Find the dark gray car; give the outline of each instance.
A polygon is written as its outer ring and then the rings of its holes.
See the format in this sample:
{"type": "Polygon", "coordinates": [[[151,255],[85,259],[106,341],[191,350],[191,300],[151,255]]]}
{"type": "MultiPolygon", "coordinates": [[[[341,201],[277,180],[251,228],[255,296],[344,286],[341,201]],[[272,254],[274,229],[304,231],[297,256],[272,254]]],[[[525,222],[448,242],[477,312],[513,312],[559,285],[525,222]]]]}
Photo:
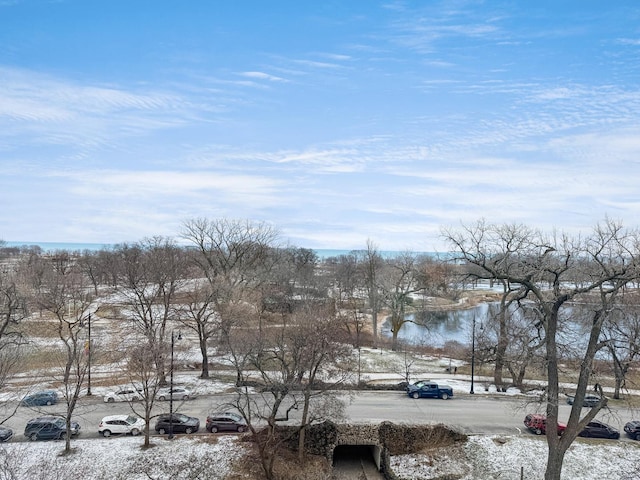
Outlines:
{"type": "MultiPolygon", "coordinates": [[[[594,407],[600,402],[601,398],[598,396],[590,394],[586,394],[588,395],[585,395],[584,400],[582,404],[582,407],[587,407],[591,408],[594,407]]],[[[567,398],[567,402],[569,405],[573,405],[575,400],[575,396],[568,396],[567,398]]]]}
{"type": "MultiPolygon", "coordinates": [[[[30,441],[54,439],[63,439],[67,431],[65,420],[60,417],[47,416],[45,417],[40,417],[29,420],[25,428],[24,434],[30,441]]],[[[76,421],[71,421],[70,430],[71,435],[78,435],[80,430],[80,426],[76,421]]]]}
{"type": "Polygon", "coordinates": [[[163,414],[159,416],[156,422],[155,429],[159,434],[178,433],[185,433],[189,434],[197,432],[199,430],[200,422],[198,418],[178,413],[174,413],[171,417],[169,414],[163,414]]]}

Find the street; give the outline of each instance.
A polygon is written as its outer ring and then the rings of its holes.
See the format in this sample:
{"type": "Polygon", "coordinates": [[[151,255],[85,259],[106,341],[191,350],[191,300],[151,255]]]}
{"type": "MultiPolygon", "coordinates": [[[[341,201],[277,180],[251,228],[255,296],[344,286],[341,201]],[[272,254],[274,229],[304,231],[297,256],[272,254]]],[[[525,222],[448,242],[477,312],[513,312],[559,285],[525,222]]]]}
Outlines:
{"type": "MultiPolygon", "coordinates": [[[[467,434],[501,434],[510,435],[522,433],[529,434],[523,426],[524,415],[533,411],[541,412],[539,404],[527,404],[524,397],[477,395],[458,395],[449,400],[409,398],[403,391],[368,391],[355,393],[345,412],[350,423],[367,423],[387,421],[405,424],[420,424],[441,423],[454,427],[467,434]]],[[[142,416],[141,403],[105,403],[100,396],[80,398],[73,419],[81,424],[81,438],[98,438],[97,430],[100,420],[107,415],[132,413],[132,406],[137,416],[142,416]]],[[[207,415],[214,410],[229,409],[224,405],[234,397],[229,394],[203,395],[187,401],[174,401],[174,411],[197,417],[201,423],[200,433],[206,433],[204,427],[207,415]]],[[[46,407],[22,407],[4,424],[14,430],[14,441],[25,440],[23,433],[26,422],[32,418],[44,415],[61,415],[64,411],[64,403],[46,407]]],[[[623,425],[634,418],[633,410],[621,407],[614,407],[599,413],[597,418],[619,429],[622,434],[621,439],[627,439],[622,430],[623,425]]],[[[168,413],[169,401],[156,401],[153,414],[168,413]]],[[[560,421],[568,419],[570,406],[563,403],[560,407],[560,421]]],[[[15,408],[15,403],[3,405],[4,414],[15,408]]],[[[153,419],[151,424],[152,434],[154,423],[153,419]]]]}

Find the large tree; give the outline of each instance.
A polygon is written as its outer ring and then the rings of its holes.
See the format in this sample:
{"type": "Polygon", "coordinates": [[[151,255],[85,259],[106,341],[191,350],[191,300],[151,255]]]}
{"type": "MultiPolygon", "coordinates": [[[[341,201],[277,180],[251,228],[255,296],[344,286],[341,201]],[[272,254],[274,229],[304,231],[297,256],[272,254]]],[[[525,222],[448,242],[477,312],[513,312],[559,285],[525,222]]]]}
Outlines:
{"type": "Polygon", "coordinates": [[[627,230],[617,222],[607,220],[595,227],[590,235],[574,236],[557,232],[547,234],[523,225],[494,225],[481,221],[471,226],[464,226],[458,230],[445,230],[444,236],[459,254],[459,260],[475,267],[473,274],[479,279],[498,280],[520,285],[523,290],[522,296],[535,307],[543,331],[546,355],[547,393],[546,399],[548,456],[545,480],[559,480],[566,451],[578,435],[606,404],[607,400],[600,389],[601,402],[582,416],[581,405],[589,385],[596,353],[606,345],[601,336],[602,326],[622,294],[626,285],[638,278],[639,233],[634,230],[627,230]],[[572,320],[565,312],[571,302],[579,300],[589,305],[590,327],[579,366],[575,399],[563,436],[557,436],[559,402],[559,334],[564,322],[572,320]]]}
{"type": "Polygon", "coordinates": [[[37,300],[42,310],[50,313],[54,319],[55,328],[59,341],[55,358],[60,364],[59,373],[54,376],[60,380],[66,408],[64,417],[66,422],[65,451],[71,452],[70,424],[90,366],[90,349],[88,329],[84,328],[84,321],[91,314],[92,288],[79,268],[63,256],[57,256],[58,260],[47,264],[41,287],[37,293],[37,300]]]}
{"type": "Polygon", "coordinates": [[[398,347],[398,335],[403,325],[411,320],[407,315],[416,294],[424,289],[424,285],[418,281],[417,256],[410,252],[403,252],[396,257],[385,259],[383,267],[377,275],[377,279],[380,301],[390,312],[390,321],[392,337],[392,350],[396,351],[398,347]]]}
{"type": "MultiPolygon", "coordinates": [[[[118,258],[114,265],[118,272],[118,287],[126,313],[151,350],[158,352],[166,352],[171,329],[170,320],[174,320],[173,316],[176,312],[174,306],[180,287],[186,282],[185,273],[186,263],[183,249],[175,244],[172,239],[163,237],[154,237],[145,239],[132,245],[126,244],[117,246],[114,251],[118,258]]],[[[160,355],[154,357],[158,363],[156,367],[164,383],[167,360],[160,355]]]]}
{"type": "Polygon", "coordinates": [[[249,318],[253,315],[247,313],[248,308],[252,307],[259,317],[262,311],[264,287],[271,277],[271,273],[279,258],[276,243],[278,239],[278,232],[268,224],[242,220],[218,219],[214,220],[202,218],[186,221],[183,227],[182,237],[190,243],[193,248],[189,255],[189,259],[199,272],[200,278],[206,279],[208,286],[199,285],[200,301],[188,300],[192,310],[181,319],[188,322],[198,332],[201,348],[206,348],[206,340],[217,330],[222,338],[222,344],[233,351],[234,341],[230,336],[235,328],[247,327],[249,318]]]}

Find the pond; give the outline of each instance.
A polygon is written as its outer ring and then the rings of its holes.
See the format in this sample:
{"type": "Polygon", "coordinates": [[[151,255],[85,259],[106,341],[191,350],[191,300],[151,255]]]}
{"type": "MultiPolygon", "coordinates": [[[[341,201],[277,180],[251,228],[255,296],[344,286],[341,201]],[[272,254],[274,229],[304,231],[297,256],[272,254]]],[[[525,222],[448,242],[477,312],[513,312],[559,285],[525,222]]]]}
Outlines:
{"type": "MultiPolygon", "coordinates": [[[[447,341],[455,341],[464,344],[471,344],[472,324],[475,316],[477,328],[482,324],[486,324],[491,315],[495,314],[498,307],[498,303],[482,303],[468,309],[460,310],[424,311],[406,316],[410,321],[403,325],[398,335],[398,339],[402,342],[417,345],[427,345],[437,347],[443,347],[447,341]]],[[[391,326],[389,320],[385,320],[382,326],[382,335],[391,339],[391,326]]]]}

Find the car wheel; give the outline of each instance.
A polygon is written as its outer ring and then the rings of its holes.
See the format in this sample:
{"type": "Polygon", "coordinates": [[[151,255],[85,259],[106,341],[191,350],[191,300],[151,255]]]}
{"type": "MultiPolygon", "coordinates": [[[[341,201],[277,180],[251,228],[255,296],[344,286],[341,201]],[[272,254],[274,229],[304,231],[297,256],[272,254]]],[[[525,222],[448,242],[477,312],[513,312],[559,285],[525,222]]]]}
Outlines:
{"type": "Polygon", "coordinates": [[[138,436],[141,432],[137,428],[133,428],[135,429],[132,429],[130,433],[131,433],[132,436],[138,436]]]}
{"type": "Polygon", "coordinates": [[[190,427],[188,427],[187,429],[186,427],[185,433],[188,434],[189,434],[193,433],[194,429],[190,427]]]}
{"type": "Polygon", "coordinates": [[[104,430],[102,433],[103,437],[110,437],[111,435],[111,431],[109,430],[104,430]]]}
{"type": "Polygon", "coordinates": [[[417,399],[419,398],[419,394],[418,392],[414,392],[412,395],[412,398],[417,399]]]}
{"type": "Polygon", "coordinates": [[[167,433],[165,429],[164,428],[160,428],[158,431],[159,434],[163,435],[167,433]]]}
{"type": "Polygon", "coordinates": [[[243,426],[238,426],[237,429],[238,433],[242,433],[246,431],[246,428],[243,426]]]}
{"type": "Polygon", "coordinates": [[[183,401],[189,400],[189,396],[188,395],[184,395],[182,398],[183,401]]]}
{"type": "Polygon", "coordinates": [[[633,438],[636,440],[640,440],[640,432],[635,433],[632,437],[633,438]]]}
{"type": "Polygon", "coordinates": [[[108,397],[108,403],[113,403],[115,402],[114,398],[110,397],[109,399],[108,397]]]}
{"type": "Polygon", "coordinates": [[[166,399],[166,397],[164,396],[160,396],[158,399],[161,401],[165,401],[166,399]]]}
{"type": "Polygon", "coordinates": [[[216,433],[218,430],[219,429],[215,426],[213,426],[208,430],[212,433],[216,433]]]}
{"type": "Polygon", "coordinates": [[[53,403],[49,400],[47,400],[46,404],[47,406],[51,406],[52,404],[53,403]]]}
{"type": "Polygon", "coordinates": [[[534,431],[534,432],[536,435],[540,435],[542,434],[542,430],[540,428],[536,428],[534,431]]]}
{"type": "Polygon", "coordinates": [[[36,441],[38,440],[38,436],[37,433],[34,432],[29,435],[29,440],[32,441],[36,441]]]}
{"type": "Polygon", "coordinates": [[[131,401],[134,401],[135,402],[139,400],[139,397],[135,396],[133,397],[132,397],[131,401]]]}
{"type": "Polygon", "coordinates": [[[447,400],[449,399],[449,395],[446,393],[442,393],[441,397],[443,400],[447,400]]]}

